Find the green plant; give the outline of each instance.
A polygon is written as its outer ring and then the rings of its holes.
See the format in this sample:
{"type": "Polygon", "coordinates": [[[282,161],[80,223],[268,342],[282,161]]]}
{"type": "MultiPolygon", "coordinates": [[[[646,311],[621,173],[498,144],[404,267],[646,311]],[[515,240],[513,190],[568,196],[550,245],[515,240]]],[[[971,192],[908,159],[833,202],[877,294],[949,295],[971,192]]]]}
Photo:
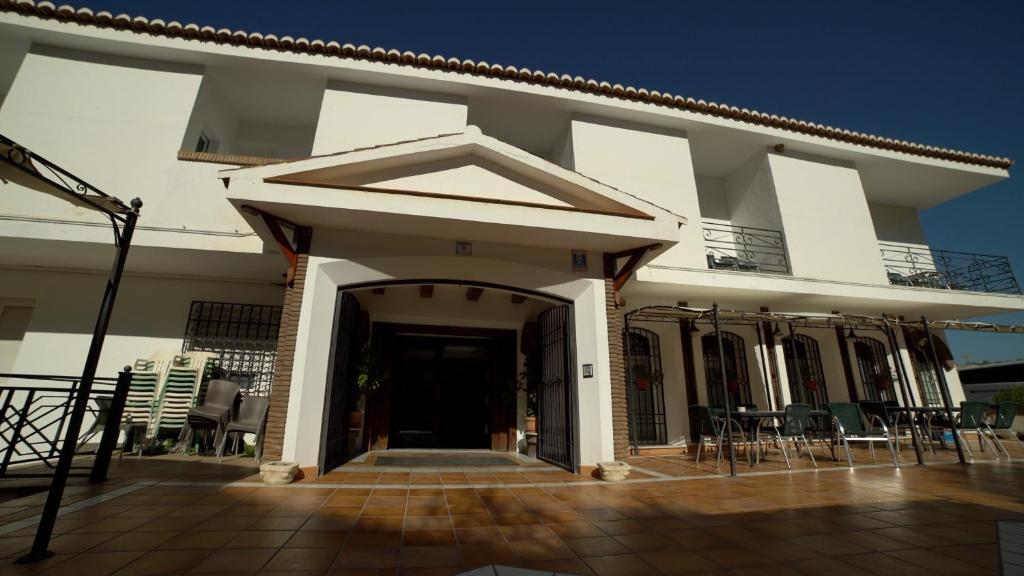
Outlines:
{"type": "Polygon", "coordinates": [[[1024,414],[1024,386],[1016,386],[1016,387],[1000,391],[993,396],[992,401],[993,403],[997,403],[1005,401],[1011,401],[1019,403],[1018,413],[1024,414]]]}
{"type": "Polygon", "coordinates": [[[372,394],[382,387],[390,377],[389,367],[382,354],[368,341],[361,349],[357,372],[356,385],[361,393],[372,394]]]}

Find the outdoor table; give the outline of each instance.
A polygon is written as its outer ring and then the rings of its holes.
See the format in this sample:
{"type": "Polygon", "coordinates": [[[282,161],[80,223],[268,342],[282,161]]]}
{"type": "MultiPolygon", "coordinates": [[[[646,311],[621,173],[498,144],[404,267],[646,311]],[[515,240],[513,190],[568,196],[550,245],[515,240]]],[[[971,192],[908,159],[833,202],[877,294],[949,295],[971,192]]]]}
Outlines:
{"type": "MultiPolygon", "coordinates": [[[[945,407],[941,406],[924,407],[918,406],[910,407],[888,407],[887,409],[893,411],[902,411],[911,414],[918,414],[922,416],[922,421],[924,426],[926,437],[932,452],[934,453],[934,449],[931,426],[931,419],[934,415],[945,413],[946,411],[945,407]]],[[[957,413],[961,411],[960,406],[950,407],[950,412],[957,413]]],[[[943,448],[948,448],[944,437],[940,437],[940,443],[943,448]]],[[[908,419],[910,425],[914,425],[912,415],[908,419]]]]}
{"type": "MultiPolygon", "coordinates": [[[[757,441],[757,450],[755,453],[755,459],[752,464],[759,463],[760,457],[760,444],[759,440],[755,438],[755,432],[760,428],[760,423],[764,420],[773,418],[784,419],[785,415],[785,410],[746,410],[742,411],[732,411],[731,415],[743,424],[744,419],[752,433],[749,440],[750,449],[753,449],[755,441],[757,441]]],[[[811,410],[809,414],[812,417],[820,417],[829,415],[828,411],[820,410],[811,410]]]]}

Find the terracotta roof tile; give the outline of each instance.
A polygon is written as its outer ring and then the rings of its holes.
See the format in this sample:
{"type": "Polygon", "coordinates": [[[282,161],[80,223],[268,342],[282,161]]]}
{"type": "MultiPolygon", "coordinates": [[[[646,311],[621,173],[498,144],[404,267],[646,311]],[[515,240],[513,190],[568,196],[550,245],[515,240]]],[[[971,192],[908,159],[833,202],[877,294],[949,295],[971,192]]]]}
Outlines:
{"type": "Polygon", "coordinates": [[[67,22],[224,44],[383,62],[492,77],[572,90],[690,111],[871,147],[944,160],[1004,169],[1014,165],[1009,158],[986,155],[920,144],[852,131],[678,95],[567,75],[437,55],[418,54],[363,45],[343,44],[333,41],[313,40],[202,26],[122,14],[114,15],[106,11],[94,12],[88,8],[77,8],[67,5],[56,6],[50,1],[20,0],[0,0],[0,10],[67,22]]]}

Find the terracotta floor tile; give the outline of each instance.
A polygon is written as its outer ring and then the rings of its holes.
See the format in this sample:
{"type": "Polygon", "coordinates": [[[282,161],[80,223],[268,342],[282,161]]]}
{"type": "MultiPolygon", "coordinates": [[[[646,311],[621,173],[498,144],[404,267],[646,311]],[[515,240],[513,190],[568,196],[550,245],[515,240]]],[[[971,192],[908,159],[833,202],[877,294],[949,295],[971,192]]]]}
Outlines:
{"type": "Polygon", "coordinates": [[[266,531],[258,530],[256,531],[245,531],[241,532],[224,545],[225,548],[281,548],[292,537],[295,532],[286,530],[278,531],[266,531]]]}
{"type": "Polygon", "coordinates": [[[427,516],[422,516],[418,517],[409,517],[405,519],[405,531],[428,530],[451,530],[453,526],[451,518],[447,516],[437,516],[433,517],[427,516]]]}
{"type": "Polygon", "coordinates": [[[401,517],[405,515],[405,505],[369,505],[369,504],[364,507],[362,512],[363,516],[394,517],[401,517]]]}
{"type": "Polygon", "coordinates": [[[814,535],[802,536],[790,539],[793,542],[801,546],[808,548],[826,556],[837,556],[849,554],[860,554],[870,552],[869,549],[848,540],[841,535],[818,534],[814,535]]]}
{"type": "Polygon", "coordinates": [[[702,556],[711,560],[720,566],[727,568],[734,568],[751,565],[771,563],[773,561],[765,555],[761,550],[757,550],[740,546],[727,546],[729,547],[707,548],[702,548],[698,550],[702,556]]]}
{"type": "Polygon", "coordinates": [[[969,563],[926,549],[913,549],[888,552],[886,554],[935,573],[947,576],[958,576],[963,575],[984,576],[988,574],[994,574],[998,572],[983,568],[975,563],[969,563]]]}
{"type": "Polygon", "coordinates": [[[344,545],[349,536],[348,531],[322,531],[304,530],[296,532],[285,544],[285,548],[331,548],[336,550],[344,545]]]}
{"type": "Polygon", "coordinates": [[[453,545],[456,543],[455,534],[451,528],[447,530],[424,530],[404,531],[402,546],[420,546],[453,545]]]}
{"type": "Polygon", "coordinates": [[[570,523],[549,524],[546,526],[562,539],[575,538],[581,538],[601,536],[606,534],[594,525],[588,522],[572,522],[570,523]]]}
{"type": "Polygon", "coordinates": [[[365,516],[360,518],[354,528],[354,532],[383,532],[402,531],[404,524],[404,518],[400,517],[375,516],[365,516]]]}
{"type": "Polygon", "coordinates": [[[867,570],[842,561],[836,558],[828,557],[821,557],[793,562],[786,565],[801,573],[810,576],[820,576],[824,575],[833,576],[874,576],[871,572],[867,570]]]}
{"type": "Polygon", "coordinates": [[[510,542],[509,544],[515,554],[522,560],[547,560],[552,559],[575,558],[575,553],[559,539],[547,539],[545,540],[526,540],[510,542]]]}
{"type": "Polygon", "coordinates": [[[764,555],[765,558],[776,562],[789,562],[811,558],[818,557],[822,555],[821,553],[786,539],[761,539],[744,544],[743,547],[754,551],[755,553],[764,555]]]}
{"type": "Polygon", "coordinates": [[[148,551],[156,548],[180,534],[179,532],[131,532],[117,536],[91,549],[98,552],[131,551],[148,551]]]}
{"type": "Polygon", "coordinates": [[[106,576],[111,574],[143,555],[143,551],[121,551],[117,552],[88,552],[76,555],[66,562],[60,563],[46,571],[46,575],[59,576],[106,576]]]}
{"type": "MultiPolygon", "coordinates": [[[[313,516],[306,520],[300,527],[301,530],[333,531],[350,530],[355,527],[357,520],[346,516],[313,516]]],[[[282,528],[287,530],[292,528],[282,528]]]]}
{"type": "Polygon", "coordinates": [[[902,576],[926,576],[935,573],[932,571],[881,552],[844,556],[840,559],[844,562],[869,571],[879,576],[897,575],[902,576]]]}
{"type": "Polygon", "coordinates": [[[196,566],[211,554],[211,550],[203,549],[201,550],[157,550],[146,553],[117,572],[117,576],[161,576],[175,574],[184,574],[196,566]]]}
{"type": "Polygon", "coordinates": [[[599,556],[621,555],[630,552],[624,545],[612,537],[606,536],[600,536],[599,537],[572,539],[568,539],[564,541],[577,555],[583,558],[599,556]]]}
{"type": "Polygon", "coordinates": [[[455,534],[457,541],[462,544],[503,541],[504,537],[500,530],[496,527],[475,527],[471,528],[460,528],[455,530],[455,534]]]}
{"type": "Polygon", "coordinates": [[[525,513],[513,513],[493,514],[496,524],[503,526],[520,525],[539,524],[540,522],[538,518],[532,514],[523,512],[525,513]]]}
{"type": "Polygon", "coordinates": [[[324,571],[331,567],[338,553],[335,549],[325,548],[308,549],[292,548],[285,548],[278,551],[266,565],[263,571],[272,570],[291,571],[304,570],[315,570],[324,571]]]}
{"type": "Polygon", "coordinates": [[[346,546],[367,546],[390,547],[397,547],[401,546],[403,538],[403,532],[397,531],[391,532],[352,532],[346,543],[346,546]]]}
{"type": "Polygon", "coordinates": [[[176,536],[164,542],[157,548],[168,550],[193,549],[213,549],[222,547],[238,535],[240,531],[233,530],[217,532],[188,532],[180,533],[176,536]]]}
{"type": "Polygon", "coordinates": [[[656,533],[635,533],[616,536],[615,539],[631,551],[635,553],[656,550],[673,547],[675,546],[675,542],[666,536],[656,533]]]}
{"type": "Polygon", "coordinates": [[[70,554],[83,552],[112,539],[119,535],[115,533],[89,533],[85,534],[68,534],[57,536],[50,541],[49,551],[59,554],[70,554]]]}
{"type": "Polygon", "coordinates": [[[499,526],[500,531],[508,541],[532,540],[556,538],[557,536],[549,527],[539,524],[526,524],[524,525],[499,526]]]}
{"type": "Polygon", "coordinates": [[[296,517],[290,516],[267,516],[256,520],[247,526],[247,530],[298,530],[308,520],[308,516],[300,516],[296,517]]]}
{"type": "Polygon", "coordinates": [[[496,526],[494,519],[489,515],[473,515],[459,516],[451,515],[452,525],[456,528],[483,527],[496,526]]]}
{"type": "Polygon", "coordinates": [[[458,548],[454,545],[450,546],[402,546],[400,565],[404,567],[449,566],[456,566],[461,564],[458,548]]]}
{"type": "Polygon", "coordinates": [[[395,568],[399,566],[400,550],[399,546],[389,547],[371,546],[353,547],[345,546],[336,558],[332,570],[345,569],[368,569],[395,568]]]}
{"type": "Polygon", "coordinates": [[[215,551],[191,570],[190,573],[219,573],[242,572],[257,572],[273,557],[277,550],[265,548],[258,548],[246,549],[238,548],[236,549],[223,549],[215,551]]]}
{"type": "Polygon", "coordinates": [[[641,576],[662,574],[659,570],[639,556],[632,554],[625,554],[621,555],[595,557],[583,559],[598,576],[641,576]]]}
{"type": "Polygon", "coordinates": [[[470,543],[459,543],[459,549],[463,564],[468,569],[491,564],[508,564],[516,560],[517,556],[513,551],[509,544],[502,540],[497,541],[470,543]]]}
{"type": "Polygon", "coordinates": [[[644,552],[639,554],[647,563],[657,568],[662,572],[669,575],[699,573],[713,570],[717,568],[717,564],[691,550],[678,549],[666,549],[644,552]]]}
{"type": "Polygon", "coordinates": [[[400,567],[398,571],[398,576],[454,576],[463,572],[462,565],[439,566],[430,566],[400,567]]]}
{"type": "Polygon", "coordinates": [[[593,576],[594,572],[590,568],[583,559],[556,559],[554,560],[533,560],[523,563],[524,567],[534,570],[553,572],[559,574],[570,574],[578,576],[593,576]]]}

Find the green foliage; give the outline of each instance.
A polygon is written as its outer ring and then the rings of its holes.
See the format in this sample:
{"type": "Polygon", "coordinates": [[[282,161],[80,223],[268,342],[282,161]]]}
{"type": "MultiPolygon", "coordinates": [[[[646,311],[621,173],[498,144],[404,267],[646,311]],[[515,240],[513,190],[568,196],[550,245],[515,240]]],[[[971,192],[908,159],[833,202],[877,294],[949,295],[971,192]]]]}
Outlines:
{"type": "Polygon", "coordinates": [[[992,401],[994,403],[1005,401],[1013,401],[1019,404],[1018,410],[1024,410],[1024,386],[1018,386],[1013,388],[1001,391],[994,395],[992,401]]]}
{"type": "Polygon", "coordinates": [[[359,391],[369,395],[380,389],[390,376],[388,365],[381,353],[368,342],[361,349],[357,373],[356,384],[359,391]]]}

